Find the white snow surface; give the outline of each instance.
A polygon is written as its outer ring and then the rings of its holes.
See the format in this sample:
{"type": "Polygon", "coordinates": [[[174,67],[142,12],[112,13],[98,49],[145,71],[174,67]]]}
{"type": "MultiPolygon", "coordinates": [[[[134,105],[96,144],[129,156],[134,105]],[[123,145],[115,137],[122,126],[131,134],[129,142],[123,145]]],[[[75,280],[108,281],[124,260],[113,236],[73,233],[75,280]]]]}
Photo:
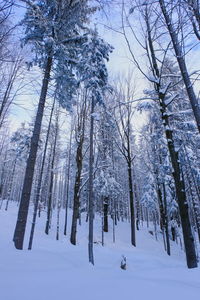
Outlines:
{"type": "Polygon", "coordinates": [[[0,300],[62,300],[66,299],[73,300],[103,300],[117,300],[128,299],[149,300],[200,299],[200,268],[192,269],[187,269],[183,250],[176,243],[172,242],[172,257],[168,256],[163,248],[162,235],[157,242],[154,236],[150,235],[145,224],[137,234],[137,248],[130,245],[130,224],[120,222],[116,228],[116,242],[112,243],[112,222],[109,223],[110,232],[105,234],[105,246],[101,246],[101,219],[96,215],[95,222],[95,237],[94,252],[95,262],[94,266],[88,263],[87,243],[88,225],[85,221],[85,216],[82,217],[82,225],[78,227],[78,241],[76,246],[71,245],[69,241],[69,233],[71,216],[69,212],[68,229],[68,236],[63,235],[63,228],[64,210],[61,214],[61,225],[60,240],[56,242],[56,223],[54,218],[50,236],[44,235],[45,219],[45,211],[37,222],[32,250],[27,250],[28,239],[31,221],[31,213],[29,213],[28,228],[23,251],[15,249],[12,240],[18,209],[15,204],[11,204],[6,212],[4,205],[0,211],[0,300]],[[123,270],[119,267],[123,254],[127,259],[127,270],[123,270]]]}

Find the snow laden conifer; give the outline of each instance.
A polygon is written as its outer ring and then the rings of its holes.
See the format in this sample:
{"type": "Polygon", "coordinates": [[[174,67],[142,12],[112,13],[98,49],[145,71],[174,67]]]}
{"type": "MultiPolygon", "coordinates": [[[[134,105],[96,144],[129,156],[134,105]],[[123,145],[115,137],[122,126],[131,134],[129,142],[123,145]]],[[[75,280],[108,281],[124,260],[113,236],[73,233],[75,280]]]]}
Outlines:
{"type": "Polygon", "coordinates": [[[91,101],[90,133],[89,144],[90,144],[89,165],[89,181],[88,185],[89,193],[89,241],[88,245],[89,261],[90,263],[94,264],[93,247],[93,222],[94,214],[93,191],[93,144],[94,124],[94,120],[96,117],[94,110],[96,104],[104,105],[104,96],[105,92],[109,89],[108,82],[108,74],[106,66],[106,62],[109,58],[109,55],[113,48],[102,39],[98,35],[97,31],[95,30],[90,32],[85,43],[83,44],[81,54],[80,52],[79,73],[82,82],[84,82],[84,87],[88,90],[91,101]]]}
{"type": "MultiPolygon", "coordinates": [[[[75,0],[23,0],[27,6],[27,10],[22,24],[25,28],[25,37],[23,43],[30,44],[33,54],[33,60],[29,64],[30,66],[35,64],[42,68],[44,74],[37,112],[35,122],[29,155],[28,157],[22,194],[14,236],[14,244],[17,249],[22,249],[27,219],[29,205],[35,165],[39,139],[45,103],[48,87],[51,77],[55,79],[57,93],[56,94],[59,99],[60,92],[63,87],[63,81],[58,73],[59,67],[63,69],[62,64],[66,64],[68,69],[72,71],[72,55],[75,62],[78,48],[77,45],[84,33],[84,25],[88,20],[89,14],[94,10],[88,6],[88,0],[83,0],[79,1],[75,0]],[[65,60],[61,60],[62,55],[65,55],[65,60]]],[[[62,95],[66,90],[64,88],[62,95]]],[[[67,79],[63,76],[63,80],[67,79]]]]}
{"type": "Polygon", "coordinates": [[[98,144],[98,162],[99,160],[98,168],[94,182],[96,194],[99,203],[102,211],[102,246],[104,243],[104,232],[109,232],[108,223],[108,217],[110,213],[114,221],[116,213],[116,206],[117,198],[122,194],[122,188],[118,181],[115,170],[115,166],[116,152],[114,149],[115,138],[117,134],[117,129],[110,113],[108,112],[109,108],[109,98],[107,97],[105,105],[106,105],[106,110],[104,107],[101,112],[101,117],[99,121],[97,142],[98,144]]]}
{"type": "Polygon", "coordinates": [[[12,154],[13,158],[14,156],[21,161],[25,160],[27,157],[28,152],[30,147],[30,143],[32,131],[32,124],[28,124],[22,123],[20,127],[12,134],[10,141],[10,150],[12,154]]]}
{"type": "Polygon", "coordinates": [[[108,74],[106,64],[105,62],[109,60],[109,54],[113,51],[113,47],[98,36],[97,30],[91,31],[88,36],[86,41],[83,45],[80,55],[81,58],[79,64],[79,68],[78,68],[81,80],[84,84],[85,88],[90,91],[90,95],[94,100],[95,106],[97,103],[101,105],[104,104],[104,93],[109,89],[108,80],[108,74]]]}

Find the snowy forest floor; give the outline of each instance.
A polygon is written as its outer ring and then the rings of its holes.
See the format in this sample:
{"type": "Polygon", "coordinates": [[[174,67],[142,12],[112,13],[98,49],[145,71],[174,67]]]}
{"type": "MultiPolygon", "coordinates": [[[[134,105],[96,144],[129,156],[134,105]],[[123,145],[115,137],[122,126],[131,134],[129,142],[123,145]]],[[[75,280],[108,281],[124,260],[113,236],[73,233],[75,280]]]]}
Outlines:
{"type": "MultiPolygon", "coordinates": [[[[88,225],[83,217],[82,226],[78,226],[78,233],[77,246],[71,245],[69,241],[69,232],[66,238],[60,231],[60,240],[56,242],[56,212],[54,213],[51,232],[49,236],[44,234],[45,220],[45,211],[37,222],[32,252],[27,250],[20,251],[15,249],[12,240],[18,209],[15,204],[11,204],[7,212],[4,205],[0,211],[0,300],[77,300],[81,299],[86,300],[112,299],[116,300],[127,299],[151,300],[180,299],[199,299],[200,291],[200,268],[189,270],[186,266],[184,251],[175,243],[171,241],[172,253],[170,258],[164,250],[162,236],[156,241],[154,236],[150,235],[145,225],[137,234],[137,248],[130,246],[130,223],[119,223],[116,229],[116,242],[112,243],[112,222],[110,226],[110,232],[105,234],[105,247],[101,246],[101,220],[96,216],[94,229],[95,235],[94,254],[95,266],[88,263],[87,243],[88,225]],[[127,270],[122,270],[119,265],[123,254],[127,260],[127,270]]],[[[61,229],[63,233],[64,211],[61,211],[61,229]]],[[[30,228],[28,228],[24,249],[27,249],[27,244],[30,228]]],[[[29,213],[28,225],[31,225],[31,213],[29,213]]],[[[71,216],[69,212],[68,226],[71,224],[71,216]]]]}

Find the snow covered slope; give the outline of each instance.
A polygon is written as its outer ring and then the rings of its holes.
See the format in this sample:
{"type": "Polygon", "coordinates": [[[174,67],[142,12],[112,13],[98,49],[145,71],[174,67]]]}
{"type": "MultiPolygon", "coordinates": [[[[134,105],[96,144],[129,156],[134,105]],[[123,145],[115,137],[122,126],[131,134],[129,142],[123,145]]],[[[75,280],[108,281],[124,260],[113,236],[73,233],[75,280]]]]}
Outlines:
{"type": "MultiPolygon", "coordinates": [[[[65,237],[60,232],[60,240],[56,242],[55,223],[52,224],[52,230],[50,236],[44,235],[45,212],[37,222],[35,236],[32,251],[24,250],[19,252],[13,247],[12,237],[16,220],[17,208],[13,204],[6,213],[4,206],[0,212],[0,300],[7,300],[96,300],[109,300],[134,299],[143,300],[148,299],[152,300],[179,299],[200,299],[200,268],[188,270],[185,261],[184,253],[178,245],[172,243],[172,256],[168,257],[164,251],[161,236],[157,242],[154,237],[148,233],[146,227],[137,232],[137,248],[130,246],[130,227],[128,223],[120,223],[116,229],[116,242],[112,243],[112,228],[110,223],[110,232],[105,235],[105,247],[100,244],[101,237],[100,220],[96,217],[95,224],[95,242],[94,246],[95,266],[88,264],[87,247],[87,224],[83,219],[82,226],[78,226],[78,246],[72,246],[69,241],[69,236],[65,237]],[[121,270],[120,265],[122,254],[127,258],[127,270],[121,270]]],[[[27,248],[27,235],[24,249],[27,248]]],[[[63,215],[61,212],[61,221],[63,215]]],[[[63,223],[61,227],[63,232],[63,223]]]]}

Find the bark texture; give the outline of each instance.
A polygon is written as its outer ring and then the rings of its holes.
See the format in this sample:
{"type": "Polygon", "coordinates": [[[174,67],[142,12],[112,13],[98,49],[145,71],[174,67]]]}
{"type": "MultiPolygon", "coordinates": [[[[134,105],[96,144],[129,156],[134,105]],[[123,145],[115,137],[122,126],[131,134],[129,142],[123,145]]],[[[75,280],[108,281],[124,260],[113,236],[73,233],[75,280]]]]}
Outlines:
{"type": "Polygon", "coordinates": [[[52,64],[52,58],[50,55],[47,60],[41,91],[38,107],[31,143],[29,155],[26,168],[24,181],[23,186],[21,199],[19,208],[17,221],[16,225],[13,239],[16,249],[23,249],[23,245],[26,226],[29,206],[30,200],[31,190],[33,181],[34,171],[38,147],[40,133],[45,103],[50,77],[50,75],[52,64]]]}

